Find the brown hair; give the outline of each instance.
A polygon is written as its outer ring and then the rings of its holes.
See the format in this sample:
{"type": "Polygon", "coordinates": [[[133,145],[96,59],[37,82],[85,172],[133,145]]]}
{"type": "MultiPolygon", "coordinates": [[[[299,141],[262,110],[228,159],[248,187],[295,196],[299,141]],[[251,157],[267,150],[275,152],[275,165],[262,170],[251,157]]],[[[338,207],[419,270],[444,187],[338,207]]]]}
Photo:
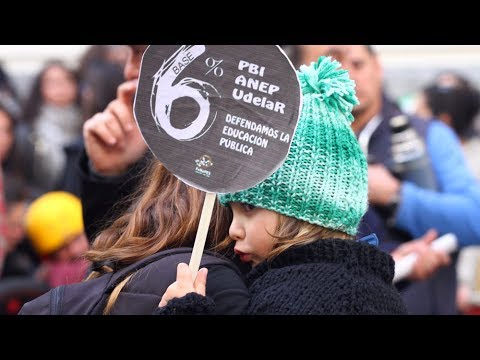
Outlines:
{"type": "MultiPolygon", "coordinates": [[[[194,243],[205,193],[187,185],[179,180],[158,161],[154,160],[141,185],[134,195],[132,204],[126,212],[116,220],[105,230],[97,236],[90,249],[86,254],[86,258],[96,264],[114,264],[115,269],[121,268],[160,251],[183,246],[192,247],[194,243]]],[[[231,216],[228,210],[219,205],[218,200],[214,207],[206,243],[206,248],[211,248],[226,237],[231,216]]],[[[104,313],[108,313],[121,290],[127,281],[123,281],[113,292],[104,313]]],[[[112,266],[103,266],[90,274],[87,280],[97,277],[105,272],[113,271],[112,266]]]]}
{"type": "MultiPolygon", "coordinates": [[[[278,213],[278,224],[273,234],[269,234],[274,238],[275,243],[273,249],[266,259],[270,261],[281,253],[293,246],[303,246],[322,239],[330,239],[334,238],[338,239],[351,240],[355,237],[340,231],[330,229],[295,218],[287,216],[278,213]]],[[[228,236],[225,240],[220,243],[216,248],[217,252],[227,248],[235,241],[228,236]]]]}

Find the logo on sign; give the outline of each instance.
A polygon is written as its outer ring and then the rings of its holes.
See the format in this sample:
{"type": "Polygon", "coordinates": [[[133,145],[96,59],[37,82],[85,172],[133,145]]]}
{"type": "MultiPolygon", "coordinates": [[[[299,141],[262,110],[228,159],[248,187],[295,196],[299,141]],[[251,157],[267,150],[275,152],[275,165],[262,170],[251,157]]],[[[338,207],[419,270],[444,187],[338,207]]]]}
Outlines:
{"type": "Polygon", "coordinates": [[[208,155],[202,155],[200,158],[195,160],[196,165],[195,172],[206,177],[210,177],[211,176],[211,172],[207,169],[213,166],[213,162],[210,156],[208,155]]]}

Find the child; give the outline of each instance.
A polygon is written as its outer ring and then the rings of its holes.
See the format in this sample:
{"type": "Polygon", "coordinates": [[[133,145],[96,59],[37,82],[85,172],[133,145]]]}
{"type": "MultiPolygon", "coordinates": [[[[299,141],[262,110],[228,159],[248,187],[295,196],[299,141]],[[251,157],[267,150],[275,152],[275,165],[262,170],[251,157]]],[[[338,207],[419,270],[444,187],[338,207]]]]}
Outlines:
{"type": "MultiPolygon", "coordinates": [[[[350,127],[352,119],[351,109],[357,102],[353,82],[349,79],[345,70],[338,70],[340,64],[322,56],[317,62],[300,68],[299,76],[303,94],[302,112],[289,153],[283,165],[266,180],[247,190],[219,196],[221,202],[232,209],[233,219],[225,245],[235,241],[235,252],[241,261],[254,266],[246,277],[251,297],[244,314],[406,314],[406,308],[392,282],[394,271],[393,258],[365,241],[355,241],[357,228],[367,208],[367,162],[350,127]]],[[[210,313],[215,305],[211,298],[203,297],[207,275],[205,268],[200,270],[194,282],[187,264],[178,264],[177,281],[167,289],[155,314],[174,314],[191,313],[192,308],[203,309],[203,313],[210,313]]]]}
{"type": "Polygon", "coordinates": [[[83,257],[89,246],[84,232],[81,201],[75,196],[67,192],[59,191],[53,191],[45,194],[35,200],[28,208],[25,219],[27,235],[37,253],[42,259],[40,267],[36,273],[37,277],[49,284],[52,288],[61,285],[80,282],[86,276],[89,264],[83,257]]]}

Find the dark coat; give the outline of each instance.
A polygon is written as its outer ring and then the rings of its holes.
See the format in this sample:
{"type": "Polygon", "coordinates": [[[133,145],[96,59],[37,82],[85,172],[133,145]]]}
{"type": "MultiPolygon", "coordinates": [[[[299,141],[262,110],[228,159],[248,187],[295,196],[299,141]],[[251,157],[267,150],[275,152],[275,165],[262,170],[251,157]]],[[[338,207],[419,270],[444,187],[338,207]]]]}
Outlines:
{"type": "MultiPolygon", "coordinates": [[[[151,315],[157,307],[168,286],[175,281],[177,264],[181,262],[188,262],[191,256],[191,248],[175,248],[152,255],[113,273],[107,273],[95,279],[54,288],[45,294],[25,304],[20,311],[18,315],[46,315],[50,314],[61,315],[101,314],[105,308],[108,297],[116,285],[128,276],[133,274],[120,293],[110,313],[112,315],[151,315]]],[[[243,277],[232,261],[207,251],[202,256],[201,266],[209,269],[206,292],[218,305],[215,313],[233,315],[242,313],[249,299],[249,295],[243,277]]]]}
{"type": "Polygon", "coordinates": [[[65,146],[64,149],[66,156],[66,162],[62,177],[58,183],[55,189],[70,192],[80,198],[81,181],[78,164],[80,156],[84,150],[84,143],[83,136],[80,136],[73,142],[65,146]]]}
{"type": "Polygon", "coordinates": [[[127,200],[139,183],[151,158],[151,153],[149,153],[133,166],[128,171],[125,175],[117,177],[103,177],[95,174],[91,171],[85,151],[83,150],[78,160],[78,173],[80,177],[80,196],[82,203],[83,218],[87,237],[91,243],[95,239],[96,235],[105,229],[125,211],[131,203],[127,200]]]}
{"type": "MultiPolygon", "coordinates": [[[[410,314],[421,315],[434,315],[438,314],[449,315],[457,314],[455,298],[456,298],[456,255],[454,255],[451,264],[440,269],[429,279],[419,282],[401,281],[397,285],[410,314]]],[[[387,218],[380,208],[371,205],[362,220],[359,229],[359,236],[374,232],[380,240],[380,249],[390,253],[401,244],[408,241],[413,240],[413,236],[407,232],[387,226],[387,218]]],[[[390,118],[401,113],[397,106],[387,98],[384,97],[381,115],[382,121],[371,137],[369,145],[369,160],[373,158],[373,162],[382,163],[388,168],[392,168],[391,141],[391,132],[387,122],[390,118]]],[[[411,123],[420,136],[425,137],[428,130],[429,122],[413,117],[409,117],[411,123]]]]}
{"type": "MultiPolygon", "coordinates": [[[[342,314],[346,315],[361,314],[407,314],[406,308],[398,292],[392,284],[394,272],[394,262],[391,256],[366,243],[346,240],[331,239],[320,240],[308,245],[288,249],[269,262],[265,261],[253,268],[246,278],[251,298],[244,314],[251,315],[325,315],[342,314]]],[[[164,307],[156,310],[156,314],[166,314],[191,313],[193,308],[198,312],[209,312],[215,308],[215,302],[206,297],[191,293],[179,299],[173,299],[164,307]]]]}

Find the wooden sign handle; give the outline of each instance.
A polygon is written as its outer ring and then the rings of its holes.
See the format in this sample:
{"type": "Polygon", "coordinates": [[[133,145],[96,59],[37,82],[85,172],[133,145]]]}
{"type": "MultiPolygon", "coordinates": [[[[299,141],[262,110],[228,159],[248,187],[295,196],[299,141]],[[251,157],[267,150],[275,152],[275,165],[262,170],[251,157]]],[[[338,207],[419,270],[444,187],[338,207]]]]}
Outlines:
{"type": "Polygon", "coordinates": [[[194,245],[189,265],[189,267],[193,274],[194,280],[198,271],[209,227],[213,209],[215,202],[216,197],[216,193],[207,192],[205,197],[201,215],[199,225],[197,231],[194,245]]]}

